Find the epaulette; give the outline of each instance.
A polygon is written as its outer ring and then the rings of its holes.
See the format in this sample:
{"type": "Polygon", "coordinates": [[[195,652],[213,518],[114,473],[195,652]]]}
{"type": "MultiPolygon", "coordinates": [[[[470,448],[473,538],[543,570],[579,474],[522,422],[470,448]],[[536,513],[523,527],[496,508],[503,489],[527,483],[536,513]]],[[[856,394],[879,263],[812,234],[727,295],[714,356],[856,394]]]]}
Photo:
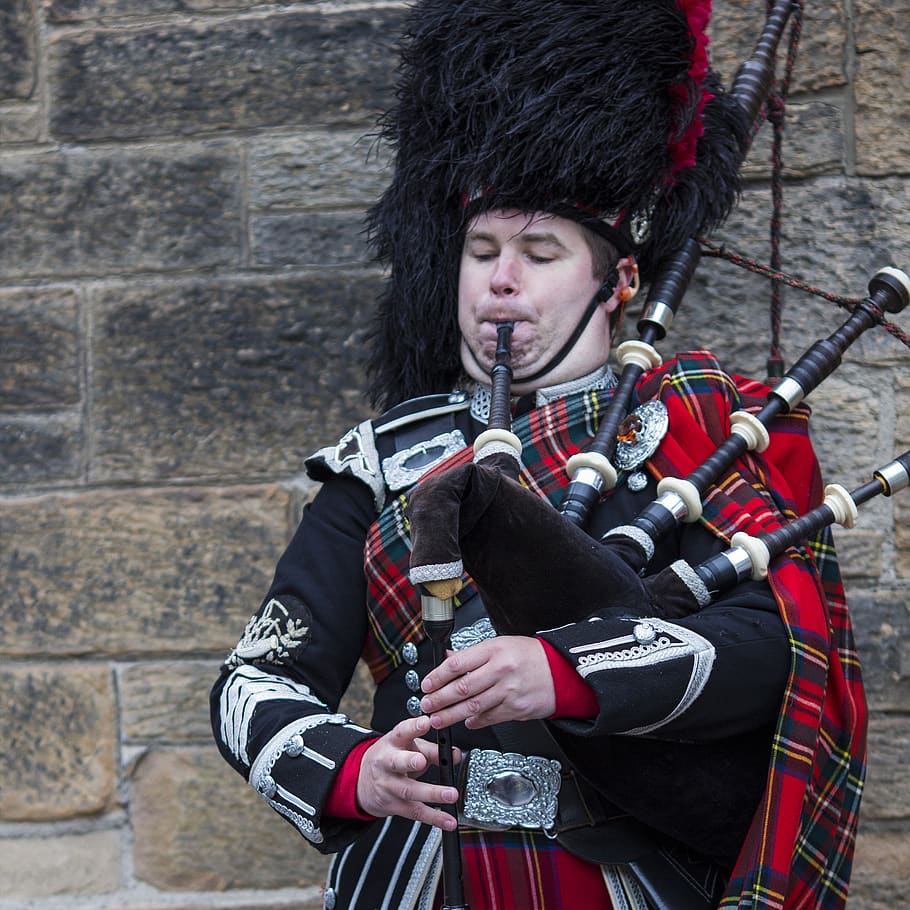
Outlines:
{"type": "Polygon", "coordinates": [[[373,420],[364,421],[346,432],[336,444],[319,449],[305,461],[306,471],[313,479],[323,481],[331,474],[348,474],[366,484],[373,494],[377,512],[383,508],[389,492],[396,492],[410,487],[432,468],[468,444],[463,429],[468,426],[470,398],[463,392],[422,396],[400,403],[373,420]]]}

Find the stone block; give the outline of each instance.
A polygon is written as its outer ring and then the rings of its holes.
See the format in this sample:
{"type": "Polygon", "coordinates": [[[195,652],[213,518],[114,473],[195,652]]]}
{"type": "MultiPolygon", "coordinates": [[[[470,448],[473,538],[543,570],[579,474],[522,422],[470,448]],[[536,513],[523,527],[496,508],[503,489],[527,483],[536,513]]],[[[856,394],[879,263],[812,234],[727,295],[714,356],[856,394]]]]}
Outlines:
{"type": "MultiPolygon", "coordinates": [[[[788,104],[784,124],[784,134],[781,154],[784,178],[803,178],[816,175],[838,173],[843,170],[845,158],[845,132],[842,107],[828,102],[810,101],[788,104]]],[[[773,130],[766,122],[754,139],[741,172],[744,180],[768,179],[772,172],[773,130]]]]}
{"type": "MultiPolygon", "coordinates": [[[[860,578],[879,579],[883,570],[883,548],[886,537],[884,531],[854,529],[847,531],[834,530],[839,563],[843,579],[850,582],[860,578]]],[[[848,598],[850,586],[848,583],[848,598]]]]}
{"type": "Polygon", "coordinates": [[[38,141],[41,132],[42,118],[40,108],[34,104],[23,103],[0,110],[0,143],[4,144],[23,143],[30,143],[38,141]]]}
{"type": "Polygon", "coordinates": [[[128,31],[63,32],[50,38],[48,53],[52,135],[64,141],[180,135],[275,126],[372,126],[377,115],[389,105],[396,59],[391,46],[400,31],[401,11],[387,8],[359,9],[341,12],[304,11],[214,22],[172,22],[128,31]]]}
{"type": "Polygon", "coordinates": [[[0,12],[0,100],[13,99],[26,99],[31,96],[35,86],[37,63],[35,40],[35,24],[30,0],[6,0],[0,12]]]}
{"type": "MultiPolygon", "coordinates": [[[[76,902],[80,895],[97,897],[115,892],[121,884],[121,845],[119,831],[104,830],[74,834],[56,834],[45,837],[19,835],[0,839],[0,901],[29,901],[34,899],[55,897],[76,902]]],[[[69,906],[58,902],[57,907],[69,906]]]]}
{"type": "Polygon", "coordinates": [[[26,485],[38,485],[77,480],[82,474],[85,434],[81,416],[76,413],[64,413],[40,417],[24,416],[0,417],[0,485],[20,488],[26,485]]]}
{"type": "Polygon", "coordinates": [[[98,19],[106,21],[124,18],[183,12],[216,12],[232,10],[251,10],[268,4],[263,0],[42,0],[46,20],[53,24],[88,21],[98,19]]]}
{"type": "Polygon", "coordinates": [[[868,746],[868,766],[867,781],[862,803],[863,818],[870,820],[910,819],[910,732],[905,717],[873,716],[870,720],[868,746]]]}
{"type": "Polygon", "coordinates": [[[101,275],[128,270],[165,270],[239,263],[241,244],[239,185],[239,155],[223,144],[211,144],[160,150],[119,151],[67,149],[41,154],[16,154],[0,159],[0,276],[34,276],[64,274],[101,275]]]}
{"type": "Polygon", "coordinates": [[[318,886],[322,881],[329,861],[309,845],[290,824],[278,815],[226,764],[213,746],[154,750],[141,757],[131,775],[135,874],[140,880],[165,890],[220,890],[232,888],[272,888],[318,886]]]}
{"type": "Polygon", "coordinates": [[[255,266],[349,266],[367,263],[369,257],[363,232],[363,213],[331,213],[296,214],[262,215],[251,219],[252,245],[252,261],[255,266]]]}
{"type": "Polygon", "coordinates": [[[907,712],[910,708],[910,648],[906,645],[910,638],[910,613],[907,609],[906,591],[881,588],[874,591],[853,589],[849,592],[849,604],[857,649],[861,663],[867,698],[871,710],[883,712],[907,712]]]}
{"type": "Polygon", "coordinates": [[[36,654],[190,655],[202,652],[227,653],[249,616],[258,608],[275,564],[290,535],[286,526],[289,494],[272,487],[243,487],[227,489],[124,490],[8,500],[0,513],[0,539],[3,543],[0,577],[4,597],[0,603],[0,654],[23,656],[36,654]]]}
{"type": "MultiPolygon", "coordinates": [[[[113,688],[109,668],[97,665],[5,665],[0,671],[0,689],[4,694],[4,708],[0,715],[0,781],[0,819],[7,821],[47,821],[100,812],[109,806],[114,796],[116,737],[113,688]]],[[[27,627],[42,625],[41,604],[28,611],[20,612],[5,633],[27,635],[27,627]]]]}
{"type": "MultiPolygon", "coordinates": [[[[800,41],[790,93],[843,85],[846,81],[842,62],[846,37],[847,21],[843,2],[827,4],[806,4],[800,41]]],[[[760,35],[765,19],[766,4],[761,0],[720,0],[714,3],[710,30],[711,40],[709,51],[712,67],[721,74],[726,85],[731,87],[736,72],[750,54],[760,35]]],[[[778,77],[783,74],[789,38],[789,26],[785,31],[778,50],[776,72],[778,77]]]]}
{"type": "MultiPolygon", "coordinates": [[[[910,262],[910,185],[896,177],[873,181],[821,176],[806,184],[788,184],[785,189],[781,248],[786,272],[826,291],[857,299],[868,294],[868,282],[880,267],[910,262]]],[[[726,262],[715,262],[705,257],[700,266],[667,340],[661,345],[664,351],[682,350],[686,347],[708,347],[743,374],[763,377],[770,339],[769,281],[726,262]]],[[[785,287],[781,342],[786,365],[790,366],[815,339],[827,337],[846,320],[848,313],[834,303],[785,287]]],[[[712,236],[712,242],[762,262],[768,262],[771,201],[768,190],[749,187],[725,225],[712,236]]],[[[888,366],[904,361],[906,349],[885,331],[878,327],[864,334],[847,351],[843,360],[888,366]]]]}
{"type": "Polygon", "coordinates": [[[361,348],[379,284],[376,276],[316,272],[291,279],[246,281],[172,282],[158,287],[100,288],[95,295],[94,452],[91,477],[101,480],[146,478],[293,475],[303,472],[303,459],[321,446],[335,442],[346,429],[366,416],[361,348]]]}
{"type": "Polygon", "coordinates": [[[905,906],[907,894],[907,870],[910,866],[910,832],[903,830],[876,829],[866,825],[861,821],[854,860],[849,903],[850,910],[892,910],[905,906]]]}
{"type": "MultiPolygon", "coordinates": [[[[140,662],[122,667],[119,676],[122,734],[127,743],[162,741],[172,743],[212,741],[212,734],[209,713],[208,693],[218,676],[219,661],[189,661],[140,662]]],[[[241,610],[237,616],[236,633],[238,638],[243,621],[241,610]]]]}
{"type": "MultiPolygon", "coordinates": [[[[879,391],[876,386],[877,375],[854,364],[846,363],[829,376],[807,398],[813,410],[809,426],[827,481],[839,483],[850,489],[869,480],[872,471],[879,466],[885,446],[880,436],[881,411],[879,391]]],[[[880,501],[869,502],[863,511],[863,524],[867,526],[870,515],[879,515],[882,510],[880,501]]]]}
{"type": "Polygon", "coordinates": [[[249,153],[249,200],[253,210],[308,209],[322,207],[365,206],[378,198],[390,178],[388,156],[374,146],[372,140],[363,136],[362,130],[321,131],[301,133],[290,137],[260,138],[252,141],[249,153]]]}
{"type": "Polygon", "coordinates": [[[20,291],[0,292],[0,400],[4,409],[39,410],[77,404],[80,400],[80,310],[78,296],[69,289],[33,289],[20,291]]]}
{"type": "Polygon", "coordinates": [[[857,172],[863,174],[885,175],[906,172],[906,144],[902,129],[897,128],[900,119],[896,112],[905,110],[910,102],[910,74],[906,65],[907,50],[906,25],[907,8],[905,3],[883,3],[872,0],[859,0],[855,7],[854,24],[856,45],[855,84],[855,127],[857,172]]]}

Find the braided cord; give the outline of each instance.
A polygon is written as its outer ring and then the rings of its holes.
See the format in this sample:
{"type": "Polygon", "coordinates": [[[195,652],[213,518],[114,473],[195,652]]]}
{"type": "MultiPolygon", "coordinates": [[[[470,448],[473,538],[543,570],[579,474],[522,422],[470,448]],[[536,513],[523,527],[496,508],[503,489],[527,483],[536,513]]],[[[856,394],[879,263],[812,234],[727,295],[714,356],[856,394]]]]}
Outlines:
{"type": "MultiPolygon", "coordinates": [[[[827,292],[782,272],[780,248],[783,199],[783,161],[782,152],[785,109],[802,29],[803,0],[794,0],[785,72],[776,89],[770,93],[764,107],[764,116],[773,126],[772,165],[772,214],[770,226],[770,265],[760,264],[755,260],[712,243],[704,238],[697,238],[704,256],[724,259],[742,268],[770,279],[771,287],[770,319],[771,335],[767,368],[769,378],[778,378],[784,375],[784,363],[780,348],[783,304],[782,287],[787,286],[820,297],[845,309],[853,310],[864,298],[849,298],[827,292]]],[[[910,336],[894,323],[880,319],[882,327],[906,346],[910,348],[910,336]]],[[[753,135],[760,127],[762,119],[761,113],[753,126],[753,135]]],[[[773,0],[767,0],[767,13],[773,8],[773,0]]]]}
{"type": "MultiPolygon", "coordinates": [[[[703,238],[699,238],[698,242],[701,248],[703,256],[723,259],[746,270],[763,276],[787,286],[813,295],[836,304],[842,308],[850,310],[854,309],[864,298],[845,297],[831,293],[741,254],[727,249],[725,246],[718,246],[703,238]]],[[[883,318],[880,323],[882,327],[906,346],[910,348],[910,336],[897,325],[883,318]]]]}

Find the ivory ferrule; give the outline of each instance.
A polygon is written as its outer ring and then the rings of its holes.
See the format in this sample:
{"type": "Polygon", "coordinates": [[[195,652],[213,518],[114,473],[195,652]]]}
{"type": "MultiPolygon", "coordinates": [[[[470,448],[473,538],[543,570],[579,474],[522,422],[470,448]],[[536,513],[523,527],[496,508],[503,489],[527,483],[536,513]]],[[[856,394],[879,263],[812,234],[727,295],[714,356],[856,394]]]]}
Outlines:
{"type": "Polygon", "coordinates": [[[585,484],[600,492],[614,488],[617,480],[617,471],[606,457],[596,452],[581,452],[571,456],[566,465],[566,470],[572,481],[585,484]]]}
{"type": "Polygon", "coordinates": [[[730,416],[731,426],[731,432],[741,437],[745,440],[750,451],[763,452],[770,445],[770,438],[766,427],[751,413],[744,411],[736,411],[730,416]]]}
{"type": "Polygon", "coordinates": [[[770,561],[770,554],[766,545],[758,539],[743,532],[737,532],[731,539],[732,548],[727,554],[732,563],[743,558],[748,559],[751,567],[750,575],[752,580],[759,581],[766,578],[770,561]],[[731,559],[734,550],[739,550],[744,556],[737,555],[731,559]]]}
{"type": "Polygon", "coordinates": [[[519,438],[509,430],[496,428],[492,428],[482,431],[474,443],[475,461],[491,453],[481,453],[486,446],[497,445],[496,451],[503,451],[505,447],[511,448],[519,459],[522,451],[522,444],[519,438]]]}
{"type": "Polygon", "coordinates": [[[824,503],[831,511],[835,522],[848,529],[854,527],[858,513],[858,509],[850,493],[842,486],[838,484],[830,484],[825,487],[824,503]]]}
{"type": "Polygon", "coordinates": [[[697,488],[688,479],[667,477],[659,481],[658,488],[659,495],[656,502],[672,513],[676,521],[691,523],[697,521],[702,513],[702,502],[697,488]]]}
{"type": "Polygon", "coordinates": [[[631,363],[645,370],[658,367],[662,363],[662,359],[654,347],[642,341],[632,340],[625,342],[618,347],[616,353],[617,361],[623,368],[631,363]]]}

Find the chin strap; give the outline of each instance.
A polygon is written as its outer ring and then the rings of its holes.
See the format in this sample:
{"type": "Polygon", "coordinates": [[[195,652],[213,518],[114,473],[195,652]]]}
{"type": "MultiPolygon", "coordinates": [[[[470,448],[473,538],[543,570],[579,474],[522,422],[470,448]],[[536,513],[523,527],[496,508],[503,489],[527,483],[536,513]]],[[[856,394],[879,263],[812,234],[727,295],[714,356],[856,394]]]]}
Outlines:
{"type": "Polygon", "coordinates": [[[513,381],[522,384],[535,381],[555,369],[571,351],[588,325],[598,306],[612,296],[619,281],[619,274],[614,265],[610,270],[602,283],[587,306],[574,330],[565,343],[545,365],[530,375],[526,376],[516,376],[513,381]]]}

